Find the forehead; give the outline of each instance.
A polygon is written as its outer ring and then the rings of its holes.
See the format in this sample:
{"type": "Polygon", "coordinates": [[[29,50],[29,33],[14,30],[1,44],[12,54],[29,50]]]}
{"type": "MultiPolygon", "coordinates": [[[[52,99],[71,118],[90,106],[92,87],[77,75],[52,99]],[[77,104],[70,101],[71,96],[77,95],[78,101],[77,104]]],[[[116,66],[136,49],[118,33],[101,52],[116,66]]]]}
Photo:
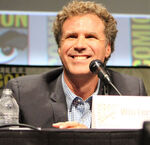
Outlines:
{"type": "Polygon", "coordinates": [[[81,31],[79,30],[85,31],[83,30],[88,31],[99,31],[103,32],[105,27],[103,22],[97,15],[93,14],[83,14],[85,15],[80,15],[69,17],[64,23],[62,27],[62,32],[71,31],[81,31]]]}

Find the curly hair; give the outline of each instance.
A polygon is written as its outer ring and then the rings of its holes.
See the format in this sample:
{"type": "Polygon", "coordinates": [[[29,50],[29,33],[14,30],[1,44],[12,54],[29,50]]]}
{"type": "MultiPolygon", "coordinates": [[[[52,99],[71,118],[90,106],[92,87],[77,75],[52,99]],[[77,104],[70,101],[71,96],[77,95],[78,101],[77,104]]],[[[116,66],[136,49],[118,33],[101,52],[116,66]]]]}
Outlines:
{"type": "Polygon", "coordinates": [[[114,43],[116,36],[117,32],[117,28],[116,27],[117,23],[113,16],[112,16],[102,4],[98,4],[94,2],[88,1],[81,1],[73,0],[73,1],[68,4],[68,5],[63,7],[62,11],[60,11],[57,15],[55,20],[53,24],[53,30],[56,42],[60,48],[60,43],[62,32],[62,27],[65,20],[69,18],[77,15],[90,14],[96,14],[103,22],[105,26],[105,28],[104,33],[106,37],[108,42],[111,46],[111,52],[115,51],[114,50],[114,43]]]}

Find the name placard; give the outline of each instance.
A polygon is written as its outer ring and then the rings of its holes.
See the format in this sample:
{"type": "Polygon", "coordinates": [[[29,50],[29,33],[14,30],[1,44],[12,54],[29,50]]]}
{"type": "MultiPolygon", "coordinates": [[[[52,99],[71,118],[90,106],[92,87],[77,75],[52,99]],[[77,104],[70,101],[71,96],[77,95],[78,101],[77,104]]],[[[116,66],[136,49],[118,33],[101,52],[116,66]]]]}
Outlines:
{"type": "Polygon", "coordinates": [[[143,126],[143,122],[146,121],[150,121],[150,97],[146,96],[105,96],[95,95],[93,96],[92,111],[92,128],[107,129],[141,129],[143,126]]]}

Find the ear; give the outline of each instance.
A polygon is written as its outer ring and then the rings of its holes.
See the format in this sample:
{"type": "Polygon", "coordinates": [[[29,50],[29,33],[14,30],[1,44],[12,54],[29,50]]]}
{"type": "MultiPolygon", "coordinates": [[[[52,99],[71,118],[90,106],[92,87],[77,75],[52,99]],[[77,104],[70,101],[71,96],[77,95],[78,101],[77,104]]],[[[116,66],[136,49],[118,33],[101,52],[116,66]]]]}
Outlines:
{"type": "Polygon", "coordinates": [[[111,54],[111,47],[109,43],[106,47],[105,56],[105,58],[108,58],[111,54]]]}
{"type": "Polygon", "coordinates": [[[57,51],[60,57],[60,48],[58,48],[57,51]]]}

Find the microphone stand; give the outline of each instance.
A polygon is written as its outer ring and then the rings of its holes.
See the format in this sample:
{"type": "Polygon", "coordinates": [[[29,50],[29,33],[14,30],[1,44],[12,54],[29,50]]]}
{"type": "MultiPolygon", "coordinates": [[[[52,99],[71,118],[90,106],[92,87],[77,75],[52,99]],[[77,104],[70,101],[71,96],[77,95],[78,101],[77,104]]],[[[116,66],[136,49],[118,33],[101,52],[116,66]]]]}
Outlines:
{"type": "Polygon", "coordinates": [[[119,92],[119,91],[114,85],[111,81],[109,83],[116,92],[121,96],[123,95],[119,92]]]}
{"type": "MultiPolygon", "coordinates": [[[[104,77],[104,74],[100,72],[99,71],[98,76],[100,79],[101,80],[105,81],[104,82],[104,85],[109,84],[121,97],[122,95],[118,89],[117,89],[110,79],[107,73],[107,77],[106,74],[104,77]]],[[[106,86],[106,88],[107,88],[107,87],[106,86]]]]}
{"type": "Polygon", "coordinates": [[[109,76],[106,72],[104,65],[100,60],[95,60],[91,61],[91,62],[89,66],[90,69],[92,73],[96,73],[101,80],[104,80],[104,84],[108,83],[108,85],[109,83],[112,88],[121,96],[123,95],[119,92],[119,91],[114,85],[111,80],[109,76]]]}

